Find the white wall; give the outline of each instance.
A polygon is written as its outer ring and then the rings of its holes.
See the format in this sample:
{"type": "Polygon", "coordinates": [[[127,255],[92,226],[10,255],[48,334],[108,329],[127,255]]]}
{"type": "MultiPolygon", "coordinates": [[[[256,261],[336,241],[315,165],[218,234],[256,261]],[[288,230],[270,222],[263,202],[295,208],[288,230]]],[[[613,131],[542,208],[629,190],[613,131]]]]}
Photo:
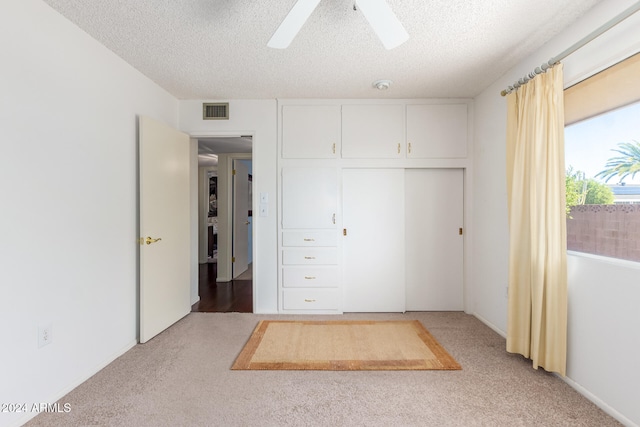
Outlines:
{"type": "MultiPolygon", "coordinates": [[[[568,260],[569,274],[569,318],[568,381],[620,420],[629,425],[640,425],[640,408],[637,404],[637,386],[640,381],[640,367],[633,358],[640,350],[637,327],[640,323],[637,305],[640,294],[637,265],[623,262],[612,264],[590,257],[570,255],[568,260]]],[[[473,270],[475,302],[474,312],[481,319],[504,335],[506,329],[507,302],[505,292],[508,270],[508,247],[505,157],[506,101],[498,93],[543,62],[556,55],[632,4],[632,0],[606,0],[599,4],[583,18],[505,75],[475,98],[476,112],[474,171],[474,227],[473,270]]],[[[640,49],[640,12],[565,60],[565,85],[574,83],[640,49]]]]}
{"type": "MultiPolygon", "coordinates": [[[[202,102],[218,102],[210,100],[188,100],[179,102],[179,129],[194,136],[228,136],[253,135],[253,207],[258,206],[260,193],[269,193],[269,213],[268,217],[253,216],[253,239],[254,299],[254,312],[259,313],[277,313],[277,222],[276,183],[277,171],[276,167],[277,147],[277,106],[275,100],[221,100],[229,103],[230,120],[202,120],[202,102]]],[[[224,172],[219,162],[218,176],[219,188],[222,189],[221,179],[224,172]]]]}
{"type": "MultiPolygon", "coordinates": [[[[0,51],[3,55],[0,70],[0,192],[2,196],[0,215],[0,368],[0,402],[53,402],[135,344],[137,336],[137,114],[143,114],[177,127],[178,101],[39,0],[3,0],[0,4],[0,51]],[[47,347],[37,348],[38,325],[52,322],[53,340],[47,347]]],[[[0,426],[16,425],[37,414],[0,414],[0,426]]]]}

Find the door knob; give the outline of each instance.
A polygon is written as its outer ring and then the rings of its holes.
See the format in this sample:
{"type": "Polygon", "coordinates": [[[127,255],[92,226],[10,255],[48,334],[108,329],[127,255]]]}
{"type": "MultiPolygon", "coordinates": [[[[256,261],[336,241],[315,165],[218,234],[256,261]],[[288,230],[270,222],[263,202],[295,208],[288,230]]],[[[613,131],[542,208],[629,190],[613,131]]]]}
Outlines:
{"type": "Polygon", "coordinates": [[[155,243],[163,239],[159,238],[152,238],[148,236],[147,238],[146,236],[145,243],[148,245],[155,243]]]}

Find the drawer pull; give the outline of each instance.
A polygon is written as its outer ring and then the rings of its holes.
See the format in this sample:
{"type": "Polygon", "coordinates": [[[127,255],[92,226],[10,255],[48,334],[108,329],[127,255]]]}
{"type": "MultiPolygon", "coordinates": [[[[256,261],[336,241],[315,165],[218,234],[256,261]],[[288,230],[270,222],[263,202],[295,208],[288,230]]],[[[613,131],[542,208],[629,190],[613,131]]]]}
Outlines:
{"type": "Polygon", "coordinates": [[[314,299],[304,299],[304,302],[313,303],[311,302],[316,302],[316,300],[314,299]]]}
{"type": "Polygon", "coordinates": [[[305,276],[304,279],[307,280],[314,280],[317,278],[314,276],[305,276]]]}
{"type": "Polygon", "coordinates": [[[304,259],[307,260],[313,260],[317,258],[314,256],[305,256],[304,259]]]}
{"type": "Polygon", "coordinates": [[[312,238],[304,238],[303,240],[306,242],[313,242],[316,240],[312,238]]]}

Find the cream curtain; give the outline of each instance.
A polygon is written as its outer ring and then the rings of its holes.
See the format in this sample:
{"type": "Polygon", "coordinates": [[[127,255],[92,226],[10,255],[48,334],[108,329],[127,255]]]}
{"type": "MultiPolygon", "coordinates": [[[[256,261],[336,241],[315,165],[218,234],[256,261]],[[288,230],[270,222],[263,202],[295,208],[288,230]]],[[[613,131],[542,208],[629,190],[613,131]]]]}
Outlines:
{"type": "Polygon", "coordinates": [[[509,219],[509,271],[507,351],[520,354],[532,360],[534,369],[540,367],[565,376],[566,364],[567,307],[566,233],[564,139],[563,77],[561,63],[508,95],[507,142],[507,176],[509,219]]]}

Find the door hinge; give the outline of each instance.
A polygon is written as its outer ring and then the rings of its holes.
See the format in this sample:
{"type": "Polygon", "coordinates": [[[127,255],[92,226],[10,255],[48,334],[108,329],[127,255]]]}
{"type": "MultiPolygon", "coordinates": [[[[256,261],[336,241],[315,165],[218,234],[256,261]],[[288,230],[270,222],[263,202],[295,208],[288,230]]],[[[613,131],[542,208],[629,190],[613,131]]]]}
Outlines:
{"type": "Polygon", "coordinates": [[[347,236],[347,230],[345,227],[343,230],[343,236],[347,236]]]}
{"type": "Polygon", "coordinates": [[[463,235],[463,228],[459,228],[459,235],[463,235]]]}
{"type": "Polygon", "coordinates": [[[236,262],[236,258],[234,257],[232,257],[232,262],[236,262]]]}
{"type": "Polygon", "coordinates": [[[235,177],[236,173],[236,170],[234,170],[236,169],[232,170],[232,175],[234,175],[235,177]]]}

